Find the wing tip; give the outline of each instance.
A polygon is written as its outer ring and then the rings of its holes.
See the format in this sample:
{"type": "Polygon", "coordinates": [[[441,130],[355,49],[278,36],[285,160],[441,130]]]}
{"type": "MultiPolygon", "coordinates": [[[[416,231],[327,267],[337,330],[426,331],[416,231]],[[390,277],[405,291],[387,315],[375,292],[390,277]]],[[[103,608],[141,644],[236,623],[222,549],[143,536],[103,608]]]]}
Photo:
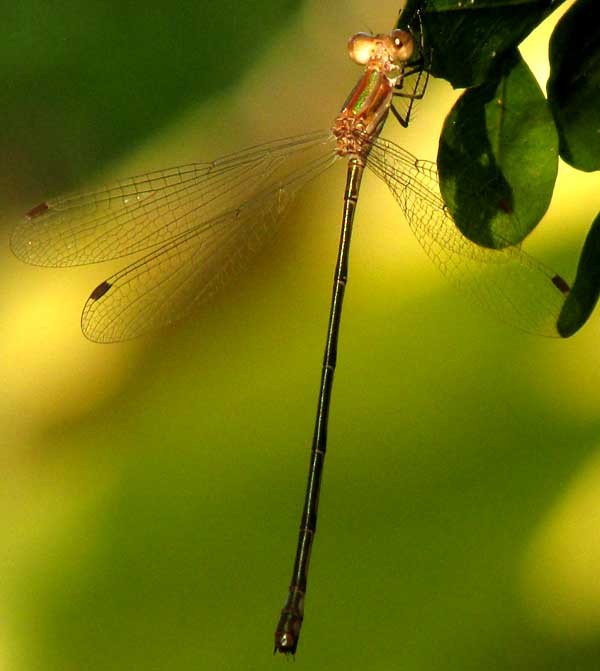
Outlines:
{"type": "Polygon", "coordinates": [[[31,220],[40,216],[47,212],[50,208],[47,202],[42,202],[34,207],[25,214],[26,218],[31,220]]]}
{"type": "Polygon", "coordinates": [[[89,300],[93,301],[97,301],[102,297],[109,291],[113,284],[105,280],[94,289],[89,296],[89,300]]]}
{"type": "Polygon", "coordinates": [[[554,285],[564,294],[566,295],[570,293],[570,288],[568,284],[565,279],[561,275],[555,274],[551,280],[554,285]]]}

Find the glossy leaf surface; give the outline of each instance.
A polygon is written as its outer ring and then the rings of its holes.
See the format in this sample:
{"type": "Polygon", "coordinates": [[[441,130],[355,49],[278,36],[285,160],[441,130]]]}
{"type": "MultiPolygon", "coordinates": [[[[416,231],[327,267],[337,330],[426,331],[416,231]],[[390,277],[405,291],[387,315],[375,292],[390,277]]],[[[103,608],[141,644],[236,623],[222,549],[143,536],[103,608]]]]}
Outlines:
{"type": "Polygon", "coordinates": [[[457,102],[446,119],[439,146],[438,161],[442,194],[459,228],[466,237],[483,246],[499,248],[520,243],[542,218],[550,202],[557,172],[558,142],[553,120],[544,96],[531,72],[517,52],[513,52],[506,60],[497,82],[467,90],[457,102]]]}

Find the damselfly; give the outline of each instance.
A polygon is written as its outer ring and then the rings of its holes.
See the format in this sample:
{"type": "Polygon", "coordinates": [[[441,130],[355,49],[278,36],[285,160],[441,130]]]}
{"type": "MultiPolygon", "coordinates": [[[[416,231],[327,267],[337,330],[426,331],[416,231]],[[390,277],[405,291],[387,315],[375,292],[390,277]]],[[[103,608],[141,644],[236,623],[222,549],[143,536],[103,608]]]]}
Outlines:
{"type": "Polygon", "coordinates": [[[108,342],[126,340],[183,318],[197,309],[244,269],[250,255],[262,245],[284,215],[298,190],[338,160],[348,160],[341,232],[319,394],[308,482],[291,585],[275,634],[275,651],[295,653],[302,623],[310,555],[316,529],[318,501],[327,439],[327,426],[344,292],[347,280],[350,239],[362,176],[365,165],[387,184],[425,252],[462,293],[469,295],[495,314],[527,331],[556,336],[556,323],[568,286],[562,278],[515,246],[496,250],[476,246],[459,232],[445,206],[439,190],[435,163],[419,160],[394,143],[379,136],[389,111],[406,126],[414,98],[423,95],[422,64],[411,65],[415,42],[410,32],[395,29],[388,35],[355,34],[348,43],[351,58],[366,69],[329,130],[275,141],[208,163],[194,163],[138,176],[90,192],[47,201],[33,208],[15,230],[11,244],[16,255],[29,263],[48,266],[64,266],[94,263],[140,252],[141,257],[93,289],[82,313],[82,330],[91,341],[108,342]],[[403,114],[395,103],[401,96],[410,101],[403,114]],[[415,89],[407,92],[406,80],[417,76],[415,89]]]}

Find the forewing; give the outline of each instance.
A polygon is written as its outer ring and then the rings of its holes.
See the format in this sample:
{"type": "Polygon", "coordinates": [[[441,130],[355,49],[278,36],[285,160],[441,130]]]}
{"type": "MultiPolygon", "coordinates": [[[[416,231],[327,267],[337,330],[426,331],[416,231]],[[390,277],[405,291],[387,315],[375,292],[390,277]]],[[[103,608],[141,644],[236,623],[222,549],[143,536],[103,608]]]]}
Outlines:
{"type": "Polygon", "coordinates": [[[287,174],[294,171],[304,155],[314,153],[329,144],[329,132],[318,132],[280,140],[239,152],[209,163],[196,163],[153,172],[126,179],[86,192],[49,200],[33,208],[15,228],[11,241],[13,252],[22,260],[35,265],[48,266],[69,266],[87,264],[117,258],[161,245],[243,204],[254,194],[279,181],[285,181],[287,174]]]}

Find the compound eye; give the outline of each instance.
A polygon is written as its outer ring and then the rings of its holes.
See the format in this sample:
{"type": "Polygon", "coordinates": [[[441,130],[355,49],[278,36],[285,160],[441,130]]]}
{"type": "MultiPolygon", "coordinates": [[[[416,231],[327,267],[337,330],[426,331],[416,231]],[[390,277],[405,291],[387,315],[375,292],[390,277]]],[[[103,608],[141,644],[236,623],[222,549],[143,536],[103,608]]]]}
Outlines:
{"type": "Polygon", "coordinates": [[[409,60],[413,53],[414,47],[414,40],[411,34],[407,31],[396,29],[391,32],[390,36],[392,43],[394,52],[393,56],[393,60],[397,62],[404,62],[409,60]]]}
{"type": "Polygon", "coordinates": [[[366,65],[372,57],[375,46],[375,39],[373,36],[366,33],[357,33],[350,38],[348,44],[348,51],[350,58],[360,65],[366,65]]]}

